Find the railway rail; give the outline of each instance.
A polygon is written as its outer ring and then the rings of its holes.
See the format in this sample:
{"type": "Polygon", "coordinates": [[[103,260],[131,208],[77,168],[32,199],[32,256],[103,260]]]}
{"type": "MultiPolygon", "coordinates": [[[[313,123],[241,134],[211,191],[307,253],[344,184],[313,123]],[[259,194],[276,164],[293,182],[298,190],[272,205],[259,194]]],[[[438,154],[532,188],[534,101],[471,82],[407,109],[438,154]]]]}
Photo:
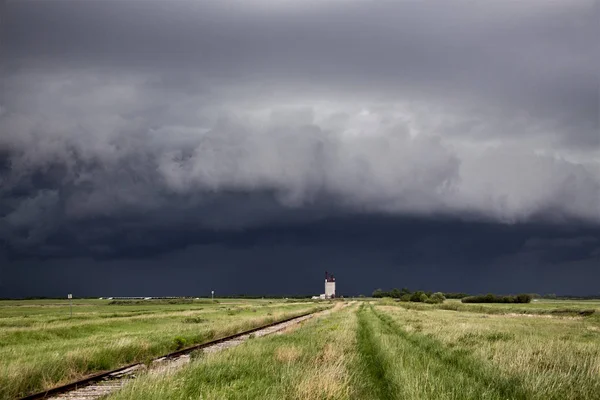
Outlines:
{"type": "MultiPolygon", "coordinates": [[[[87,376],[82,379],[23,397],[18,400],[27,400],[50,399],[54,400],[73,399],[95,399],[120,389],[128,380],[135,377],[134,373],[145,369],[146,363],[139,362],[127,365],[111,370],[87,376]]],[[[282,330],[293,324],[299,323],[314,316],[314,315],[331,309],[312,311],[280,320],[241,332],[192,346],[157,357],[152,360],[153,368],[164,371],[176,369],[190,360],[190,353],[199,350],[213,352],[237,345],[248,339],[250,335],[263,336],[282,330]]]]}

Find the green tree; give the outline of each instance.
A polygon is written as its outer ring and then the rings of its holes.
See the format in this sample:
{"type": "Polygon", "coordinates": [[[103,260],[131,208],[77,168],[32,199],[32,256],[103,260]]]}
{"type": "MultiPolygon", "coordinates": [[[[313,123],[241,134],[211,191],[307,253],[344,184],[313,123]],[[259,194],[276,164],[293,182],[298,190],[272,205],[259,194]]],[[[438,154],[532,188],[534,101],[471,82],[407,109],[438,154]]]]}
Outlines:
{"type": "Polygon", "coordinates": [[[439,292],[435,292],[437,293],[433,293],[429,298],[428,303],[435,304],[439,304],[444,302],[445,298],[443,294],[439,292]]]}
{"type": "Polygon", "coordinates": [[[411,302],[421,302],[422,295],[424,295],[426,296],[424,292],[422,291],[417,291],[413,293],[412,292],[410,299],[411,302]]]}

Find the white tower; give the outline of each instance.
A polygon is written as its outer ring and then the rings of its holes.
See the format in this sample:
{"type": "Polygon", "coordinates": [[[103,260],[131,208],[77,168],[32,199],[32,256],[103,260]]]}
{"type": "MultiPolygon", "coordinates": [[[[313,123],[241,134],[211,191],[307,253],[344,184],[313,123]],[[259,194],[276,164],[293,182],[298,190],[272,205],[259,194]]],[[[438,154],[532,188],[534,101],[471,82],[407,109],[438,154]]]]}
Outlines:
{"type": "Polygon", "coordinates": [[[335,278],[332,274],[328,274],[326,271],[325,276],[325,298],[335,298],[336,294],[335,282],[335,278]]]}

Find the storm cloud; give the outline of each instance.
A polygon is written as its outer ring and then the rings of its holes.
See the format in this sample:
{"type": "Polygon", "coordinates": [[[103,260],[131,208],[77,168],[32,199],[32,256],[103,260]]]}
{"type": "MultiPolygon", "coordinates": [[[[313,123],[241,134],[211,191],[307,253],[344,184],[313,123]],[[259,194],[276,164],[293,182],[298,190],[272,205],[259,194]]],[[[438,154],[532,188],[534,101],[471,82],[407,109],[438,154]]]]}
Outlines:
{"type": "MultiPolygon", "coordinates": [[[[547,226],[519,239],[509,257],[533,257],[538,266],[555,256],[563,262],[598,259],[596,236],[600,222],[600,144],[598,78],[598,7],[596,1],[542,2],[401,2],[283,1],[275,5],[259,0],[239,2],[185,1],[9,1],[2,5],[0,79],[0,238],[7,267],[14,270],[23,259],[121,260],[164,255],[196,246],[244,246],[273,228],[286,232],[358,218],[422,221],[447,220],[474,226],[512,227],[530,232],[528,226],[547,226]]],[[[334,236],[322,239],[328,252],[343,247],[334,236]]],[[[489,253],[486,265],[507,261],[506,256],[489,253]]],[[[382,263],[393,269],[395,256],[382,263]]]]}

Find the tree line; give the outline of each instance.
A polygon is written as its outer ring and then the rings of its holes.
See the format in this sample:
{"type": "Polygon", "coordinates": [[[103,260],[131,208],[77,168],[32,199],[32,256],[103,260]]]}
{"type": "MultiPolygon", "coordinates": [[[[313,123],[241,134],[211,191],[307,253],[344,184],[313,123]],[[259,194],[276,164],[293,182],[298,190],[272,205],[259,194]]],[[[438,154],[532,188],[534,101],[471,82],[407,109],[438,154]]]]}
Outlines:
{"type": "Polygon", "coordinates": [[[386,297],[395,298],[401,301],[414,302],[420,302],[434,304],[442,303],[447,298],[443,293],[439,292],[434,293],[429,291],[418,291],[412,292],[406,288],[399,289],[395,288],[389,291],[384,291],[381,289],[377,289],[372,293],[372,297],[377,298],[381,298],[386,297]]]}
{"type": "Polygon", "coordinates": [[[474,296],[469,296],[462,299],[461,298],[461,302],[466,303],[530,303],[532,299],[532,295],[528,294],[523,294],[503,296],[495,295],[490,293],[490,294],[474,296]]]}
{"type": "Polygon", "coordinates": [[[394,298],[400,301],[415,302],[420,302],[434,304],[441,303],[446,299],[459,299],[464,303],[529,303],[534,298],[543,296],[530,294],[504,295],[487,294],[485,295],[470,295],[466,293],[458,292],[446,292],[448,293],[438,292],[434,293],[430,291],[415,291],[413,292],[406,288],[399,289],[394,288],[388,291],[385,291],[381,289],[377,289],[372,293],[372,297],[377,298],[394,298]]]}

